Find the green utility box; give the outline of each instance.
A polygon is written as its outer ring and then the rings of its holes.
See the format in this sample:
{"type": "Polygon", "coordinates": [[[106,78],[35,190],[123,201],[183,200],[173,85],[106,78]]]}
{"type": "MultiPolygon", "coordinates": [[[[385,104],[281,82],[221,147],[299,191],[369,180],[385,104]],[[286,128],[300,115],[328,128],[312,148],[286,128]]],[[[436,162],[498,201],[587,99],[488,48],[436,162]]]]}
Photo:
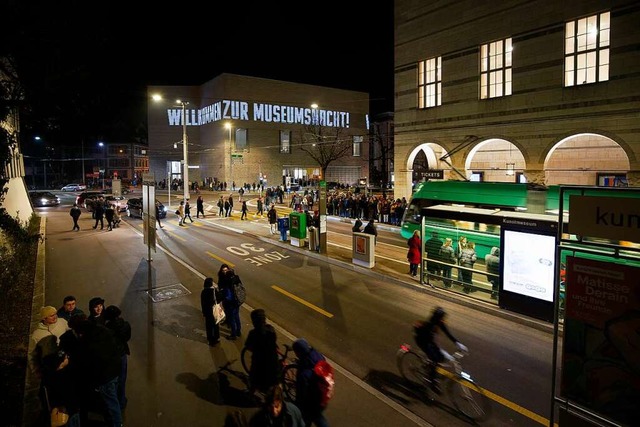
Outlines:
{"type": "Polygon", "coordinates": [[[306,213],[295,212],[291,212],[289,216],[289,223],[290,225],[289,232],[291,244],[296,246],[301,247],[305,246],[306,232],[307,234],[306,213]]]}

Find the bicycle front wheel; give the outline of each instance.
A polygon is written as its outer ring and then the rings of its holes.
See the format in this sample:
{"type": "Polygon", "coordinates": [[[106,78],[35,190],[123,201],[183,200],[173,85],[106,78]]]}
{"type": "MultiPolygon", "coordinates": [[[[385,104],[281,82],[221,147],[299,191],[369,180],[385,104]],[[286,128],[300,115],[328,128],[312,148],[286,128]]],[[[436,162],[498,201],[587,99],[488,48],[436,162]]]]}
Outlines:
{"type": "Polygon", "coordinates": [[[477,421],[482,421],[487,419],[490,414],[490,402],[483,389],[474,382],[461,378],[452,378],[448,383],[448,393],[452,402],[457,410],[472,420],[477,421]]]}
{"type": "Polygon", "coordinates": [[[246,373],[248,374],[250,371],[252,352],[247,347],[243,347],[240,357],[242,366],[246,373]]]}
{"type": "Polygon", "coordinates": [[[291,402],[295,402],[296,396],[296,380],[298,368],[297,364],[289,364],[285,366],[282,372],[282,380],[283,392],[285,396],[285,399],[291,402]]]}
{"type": "Polygon", "coordinates": [[[418,385],[428,385],[428,376],[426,370],[426,361],[418,354],[412,351],[403,351],[398,354],[397,359],[398,368],[402,376],[407,380],[418,385]]]}

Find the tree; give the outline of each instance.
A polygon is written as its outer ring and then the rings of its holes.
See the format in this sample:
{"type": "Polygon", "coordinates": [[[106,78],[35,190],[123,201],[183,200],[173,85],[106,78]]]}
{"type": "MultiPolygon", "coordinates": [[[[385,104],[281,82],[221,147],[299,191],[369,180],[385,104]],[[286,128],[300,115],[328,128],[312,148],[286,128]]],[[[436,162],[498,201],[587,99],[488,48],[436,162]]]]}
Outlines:
{"type": "Polygon", "coordinates": [[[328,127],[311,124],[303,127],[298,136],[294,141],[294,146],[306,153],[320,166],[322,179],[326,179],[326,171],[329,165],[333,162],[349,155],[353,148],[353,141],[352,136],[348,134],[344,128],[328,127]]]}

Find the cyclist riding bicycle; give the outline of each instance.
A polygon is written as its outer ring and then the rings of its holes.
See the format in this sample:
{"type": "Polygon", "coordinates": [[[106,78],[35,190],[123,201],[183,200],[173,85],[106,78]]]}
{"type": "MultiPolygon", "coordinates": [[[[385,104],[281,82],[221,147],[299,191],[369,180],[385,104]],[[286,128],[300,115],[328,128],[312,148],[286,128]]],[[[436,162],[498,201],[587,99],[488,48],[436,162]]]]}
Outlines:
{"type": "Polygon", "coordinates": [[[413,326],[415,334],[414,338],[416,343],[425,353],[432,362],[429,368],[429,378],[432,390],[437,394],[441,393],[437,379],[437,365],[445,360],[452,360],[453,358],[448,352],[440,348],[437,342],[437,336],[441,330],[461,351],[465,352],[469,350],[453,336],[448,329],[445,322],[446,313],[442,307],[436,307],[433,311],[429,320],[424,322],[419,322],[413,326]]]}

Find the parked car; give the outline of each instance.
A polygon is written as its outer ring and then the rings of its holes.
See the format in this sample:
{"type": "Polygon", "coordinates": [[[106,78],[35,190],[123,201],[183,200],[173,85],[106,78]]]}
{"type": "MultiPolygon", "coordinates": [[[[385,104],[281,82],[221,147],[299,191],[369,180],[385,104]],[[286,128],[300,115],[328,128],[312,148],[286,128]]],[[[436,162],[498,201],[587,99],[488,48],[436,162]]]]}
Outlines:
{"type": "Polygon", "coordinates": [[[85,199],[96,196],[103,195],[105,194],[102,191],[98,190],[91,190],[89,191],[85,191],[76,197],[76,204],[80,207],[84,206],[85,200],[85,199]]]}
{"type": "Polygon", "coordinates": [[[60,200],[57,196],[50,192],[46,191],[30,191],[29,194],[31,200],[34,207],[40,207],[57,206],[60,204],[60,200]]]}
{"type": "Polygon", "coordinates": [[[102,196],[102,202],[105,204],[114,204],[118,206],[120,212],[127,212],[127,199],[123,196],[117,196],[110,194],[94,194],[86,197],[84,201],[84,206],[87,211],[92,212],[95,210],[95,206],[102,196]]]}
{"type": "Polygon", "coordinates": [[[82,184],[68,184],[61,188],[61,191],[68,191],[72,192],[77,191],[82,191],[86,190],[86,185],[82,184]]]}
{"type": "MultiPolygon", "coordinates": [[[[143,207],[142,198],[132,198],[127,201],[127,213],[129,217],[135,217],[142,218],[143,211],[143,207]]],[[[160,201],[156,199],[156,204],[159,208],[159,216],[161,219],[166,217],[167,213],[167,209],[160,201]]]]}

